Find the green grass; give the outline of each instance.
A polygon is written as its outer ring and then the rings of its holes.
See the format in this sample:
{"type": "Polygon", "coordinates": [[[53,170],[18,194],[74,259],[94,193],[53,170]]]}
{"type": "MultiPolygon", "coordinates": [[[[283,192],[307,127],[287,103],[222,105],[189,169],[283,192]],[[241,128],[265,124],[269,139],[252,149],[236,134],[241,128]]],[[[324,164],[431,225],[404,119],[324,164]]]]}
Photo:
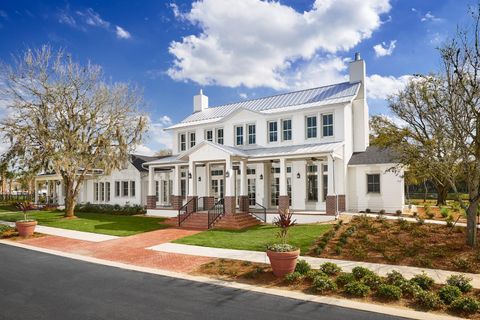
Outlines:
{"type": "MultiPolygon", "coordinates": [[[[47,211],[30,211],[28,215],[29,217],[37,220],[40,225],[52,227],[103,234],[117,236],[127,236],[149,231],[161,229],[169,227],[169,225],[161,224],[166,218],[159,218],[135,216],[124,216],[94,213],[76,213],[77,219],[65,219],[63,212],[47,211]]],[[[16,221],[24,218],[22,212],[13,212],[9,211],[5,208],[0,208],[0,220],[9,221],[16,221]]]]}
{"type": "MultiPolygon", "coordinates": [[[[265,251],[267,246],[278,241],[276,236],[278,232],[278,228],[270,225],[262,225],[239,231],[215,230],[210,230],[194,235],[178,239],[172,242],[183,244],[232,249],[260,251],[265,251]]],[[[331,225],[305,224],[307,225],[298,225],[290,229],[289,234],[289,243],[300,248],[302,254],[305,254],[314,243],[316,239],[331,228],[331,225]]]]}

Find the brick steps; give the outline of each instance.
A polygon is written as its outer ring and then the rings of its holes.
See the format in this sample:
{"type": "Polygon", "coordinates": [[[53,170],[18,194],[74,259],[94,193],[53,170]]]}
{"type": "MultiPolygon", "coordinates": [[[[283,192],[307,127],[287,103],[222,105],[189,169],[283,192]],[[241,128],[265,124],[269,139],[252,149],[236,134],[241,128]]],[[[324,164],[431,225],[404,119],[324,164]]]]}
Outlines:
{"type": "Polygon", "coordinates": [[[233,215],[225,215],[219,218],[216,222],[214,226],[215,229],[238,230],[254,226],[261,224],[261,222],[257,219],[251,215],[247,213],[238,213],[233,215]]]}
{"type": "Polygon", "coordinates": [[[208,228],[208,214],[203,212],[197,212],[199,213],[194,213],[190,215],[187,219],[183,221],[181,227],[183,228],[199,230],[207,230],[208,228]]]}

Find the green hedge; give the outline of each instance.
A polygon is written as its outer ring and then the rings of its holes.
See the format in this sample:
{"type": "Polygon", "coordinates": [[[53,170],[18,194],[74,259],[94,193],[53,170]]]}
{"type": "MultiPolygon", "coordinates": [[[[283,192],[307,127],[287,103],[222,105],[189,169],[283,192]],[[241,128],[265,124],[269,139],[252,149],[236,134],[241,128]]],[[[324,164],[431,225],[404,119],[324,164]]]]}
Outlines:
{"type": "Polygon", "coordinates": [[[107,214],[120,215],[137,215],[146,213],[145,207],[140,205],[124,205],[126,206],[103,204],[95,204],[87,203],[85,204],[77,204],[75,208],[76,213],[77,212],[103,213],[107,214]]]}

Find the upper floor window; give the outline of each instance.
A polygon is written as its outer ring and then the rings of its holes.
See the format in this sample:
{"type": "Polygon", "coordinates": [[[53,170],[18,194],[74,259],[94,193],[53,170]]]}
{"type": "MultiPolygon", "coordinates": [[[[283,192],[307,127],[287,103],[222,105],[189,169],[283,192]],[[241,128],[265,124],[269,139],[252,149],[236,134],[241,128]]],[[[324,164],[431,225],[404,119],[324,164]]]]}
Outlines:
{"type": "Polygon", "coordinates": [[[307,117],[306,118],[306,134],[307,138],[316,138],[317,136],[317,116],[309,116],[307,117]]]}
{"type": "Polygon", "coordinates": [[[186,149],[186,134],[183,133],[179,135],[180,145],[180,151],[185,151],[186,149]]]}
{"type": "Polygon", "coordinates": [[[292,120],[288,119],[289,120],[282,120],[282,124],[283,140],[286,141],[292,140],[292,120]]]}
{"type": "Polygon", "coordinates": [[[190,148],[194,146],[195,146],[196,142],[196,136],[194,132],[191,132],[189,136],[190,138],[190,143],[189,141],[190,148]]]}
{"type": "Polygon", "coordinates": [[[224,144],[224,132],[222,128],[218,128],[220,129],[217,129],[217,143],[220,144],[224,144]]]}
{"type": "Polygon", "coordinates": [[[270,121],[272,122],[268,122],[268,128],[269,142],[276,142],[278,139],[278,125],[276,121],[270,121]]]}
{"type": "Polygon", "coordinates": [[[235,129],[235,137],[236,145],[243,145],[243,126],[236,126],[235,129]]]}
{"type": "Polygon", "coordinates": [[[333,136],[333,114],[324,114],[326,115],[322,115],[322,126],[323,130],[322,133],[323,137],[328,137],[333,136]]]}
{"type": "Polygon", "coordinates": [[[370,193],[380,193],[380,174],[367,174],[367,192],[370,193]]]}
{"type": "Polygon", "coordinates": [[[213,131],[211,130],[206,130],[205,135],[205,140],[212,142],[213,140],[213,131]]]}
{"type": "Polygon", "coordinates": [[[249,124],[248,126],[247,124],[248,132],[248,144],[256,144],[256,128],[255,124],[249,124]]]}

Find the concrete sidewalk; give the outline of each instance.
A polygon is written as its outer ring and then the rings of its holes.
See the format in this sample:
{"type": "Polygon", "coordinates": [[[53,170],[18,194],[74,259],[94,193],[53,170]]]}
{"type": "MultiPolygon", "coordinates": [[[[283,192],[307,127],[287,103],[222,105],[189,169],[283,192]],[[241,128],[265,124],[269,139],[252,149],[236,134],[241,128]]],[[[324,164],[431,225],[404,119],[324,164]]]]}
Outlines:
{"type": "MultiPolygon", "coordinates": [[[[463,274],[472,279],[471,285],[475,288],[480,288],[480,275],[476,274],[453,272],[444,270],[421,268],[405,266],[392,265],[372,263],[320,258],[302,256],[298,259],[306,260],[313,268],[319,269],[320,265],[326,262],[332,262],[340,266],[343,270],[348,272],[357,266],[363,266],[375,272],[381,276],[385,276],[389,272],[396,270],[403,274],[407,278],[411,278],[416,275],[424,272],[438,283],[445,283],[448,277],[455,274],[463,274]]],[[[170,243],[164,243],[159,245],[146,248],[155,251],[216,258],[233,259],[260,263],[270,263],[265,252],[225,249],[170,243]]]]}
{"type": "MultiPolygon", "coordinates": [[[[120,237],[115,236],[93,233],[73,230],[37,225],[35,231],[36,232],[44,234],[62,237],[72,239],[93,242],[102,242],[117,239],[120,237]]],[[[0,224],[7,225],[11,227],[16,227],[14,222],[1,221],[0,219],[0,224]]]]}

